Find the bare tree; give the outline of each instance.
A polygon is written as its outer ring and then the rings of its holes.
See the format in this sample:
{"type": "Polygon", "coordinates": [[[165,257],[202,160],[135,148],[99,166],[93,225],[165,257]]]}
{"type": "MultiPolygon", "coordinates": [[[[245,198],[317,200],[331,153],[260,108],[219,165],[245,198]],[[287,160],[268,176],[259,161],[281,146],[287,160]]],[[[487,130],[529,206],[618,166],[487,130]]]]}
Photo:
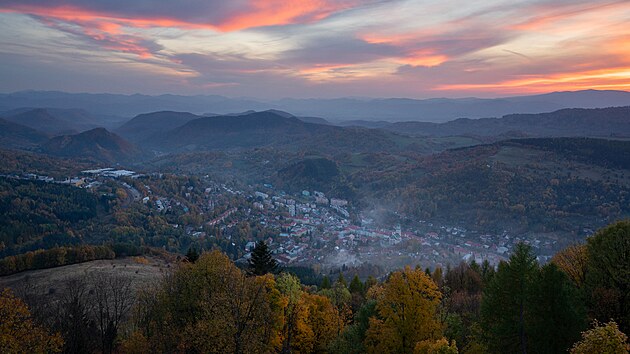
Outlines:
{"type": "Polygon", "coordinates": [[[95,274],[92,279],[93,307],[94,316],[99,331],[101,342],[101,349],[102,353],[110,354],[113,349],[115,341],[122,324],[128,317],[135,300],[131,279],[119,275],[103,274],[95,274]]]}

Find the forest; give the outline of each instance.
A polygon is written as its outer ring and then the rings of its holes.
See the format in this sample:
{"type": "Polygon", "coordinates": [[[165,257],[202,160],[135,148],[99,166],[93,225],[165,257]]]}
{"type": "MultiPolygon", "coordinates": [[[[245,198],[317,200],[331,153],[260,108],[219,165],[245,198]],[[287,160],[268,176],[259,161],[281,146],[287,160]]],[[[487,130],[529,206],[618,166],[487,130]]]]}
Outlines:
{"type": "Polygon", "coordinates": [[[153,286],[134,293],[129,280],[115,275],[89,277],[74,283],[53,301],[32,296],[19,297],[21,289],[5,289],[0,296],[0,350],[4,353],[44,352],[87,353],[495,353],[627,353],[630,348],[626,333],[630,332],[630,258],[630,221],[622,221],[601,229],[585,243],[569,247],[556,254],[549,264],[539,265],[529,245],[519,244],[508,259],[494,268],[488,264],[464,263],[434,270],[408,267],[395,271],[380,279],[369,277],[363,281],[356,275],[349,282],[341,274],[336,280],[325,277],[319,285],[305,285],[290,271],[279,269],[262,240],[257,244],[248,265],[241,269],[219,250],[201,253],[190,252],[174,270],[153,286]]]}

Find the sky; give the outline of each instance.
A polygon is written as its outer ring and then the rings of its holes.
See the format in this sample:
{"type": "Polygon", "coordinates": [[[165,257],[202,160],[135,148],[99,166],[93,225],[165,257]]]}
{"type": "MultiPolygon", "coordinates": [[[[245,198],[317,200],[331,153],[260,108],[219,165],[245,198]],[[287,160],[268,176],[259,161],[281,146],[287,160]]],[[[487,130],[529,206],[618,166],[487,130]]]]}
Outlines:
{"type": "Polygon", "coordinates": [[[588,89],[630,90],[630,1],[536,0],[388,0],[228,0],[0,0],[0,92],[10,92],[33,89],[75,92],[205,94],[261,98],[304,97],[327,98],[336,97],[493,97],[588,89]]]}

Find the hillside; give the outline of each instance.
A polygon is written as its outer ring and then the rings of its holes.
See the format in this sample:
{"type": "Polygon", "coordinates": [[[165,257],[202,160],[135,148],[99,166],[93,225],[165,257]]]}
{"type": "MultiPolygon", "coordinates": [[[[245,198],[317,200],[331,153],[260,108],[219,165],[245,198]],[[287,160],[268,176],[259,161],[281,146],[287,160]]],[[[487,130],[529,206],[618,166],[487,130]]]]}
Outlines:
{"type": "Polygon", "coordinates": [[[410,122],[402,122],[385,125],[383,129],[403,134],[425,136],[453,136],[460,135],[495,136],[509,134],[521,134],[529,136],[545,137],[550,136],[574,136],[607,137],[611,136],[630,137],[630,107],[612,107],[610,108],[588,109],[564,109],[548,113],[534,114],[514,114],[503,116],[502,118],[460,119],[444,123],[410,122]]]}
{"type": "Polygon", "coordinates": [[[110,132],[103,128],[98,128],[74,135],[66,135],[55,137],[40,146],[40,150],[47,154],[63,157],[80,158],[86,158],[101,162],[111,163],[128,162],[132,161],[141,157],[142,153],[137,147],[123,139],[117,135],[110,132]]]}
{"type": "Polygon", "coordinates": [[[151,113],[141,114],[133,118],[115,130],[117,134],[133,142],[141,142],[154,136],[171,130],[181,126],[192,120],[200,118],[199,116],[186,112],[161,111],[151,113]]]}
{"type": "Polygon", "coordinates": [[[340,174],[340,170],[334,161],[324,158],[309,158],[290,165],[278,171],[277,181],[275,184],[282,188],[286,186],[288,190],[299,189],[329,190],[331,185],[340,174]]]}
{"type": "Polygon", "coordinates": [[[496,143],[452,150],[401,164],[394,170],[378,171],[362,171],[351,176],[351,181],[362,194],[367,208],[388,207],[418,219],[440,220],[459,224],[469,228],[493,232],[566,233],[576,236],[585,228],[592,229],[622,218],[630,217],[630,142],[577,138],[509,140],[496,143]]]}
{"type": "Polygon", "coordinates": [[[47,140],[48,136],[43,133],[29,127],[8,121],[4,119],[0,118],[0,147],[14,149],[30,149],[47,140]]]}

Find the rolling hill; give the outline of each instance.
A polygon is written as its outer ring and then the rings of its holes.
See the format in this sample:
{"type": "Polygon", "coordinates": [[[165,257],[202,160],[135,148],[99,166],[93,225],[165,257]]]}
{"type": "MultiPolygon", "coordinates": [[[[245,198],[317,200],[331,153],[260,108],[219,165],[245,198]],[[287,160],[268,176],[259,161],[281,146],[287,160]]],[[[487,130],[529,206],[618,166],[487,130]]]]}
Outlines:
{"type": "Polygon", "coordinates": [[[283,112],[271,111],[263,111],[237,116],[226,116],[204,117],[193,120],[173,130],[156,135],[153,139],[144,141],[142,146],[160,151],[173,152],[209,150],[227,150],[237,148],[252,148],[272,146],[279,148],[315,150],[320,152],[361,151],[379,151],[383,150],[394,151],[410,147],[414,142],[413,138],[404,137],[388,132],[354,127],[346,128],[320,124],[308,123],[283,112]]]}
{"type": "Polygon", "coordinates": [[[49,139],[47,135],[34,129],[0,118],[0,146],[4,148],[17,149],[31,149],[44,142],[49,139]]]}
{"type": "Polygon", "coordinates": [[[191,113],[185,112],[162,111],[150,113],[141,114],[133,118],[115,130],[117,134],[133,142],[140,142],[153,137],[159,134],[164,133],[181,126],[192,120],[201,118],[191,113]]]}
{"type": "Polygon", "coordinates": [[[142,152],[132,144],[115,134],[110,132],[103,128],[98,128],[74,135],[66,135],[55,137],[40,146],[40,150],[47,154],[62,157],[79,158],[83,159],[86,158],[101,162],[111,163],[130,162],[142,157],[142,152]]]}

